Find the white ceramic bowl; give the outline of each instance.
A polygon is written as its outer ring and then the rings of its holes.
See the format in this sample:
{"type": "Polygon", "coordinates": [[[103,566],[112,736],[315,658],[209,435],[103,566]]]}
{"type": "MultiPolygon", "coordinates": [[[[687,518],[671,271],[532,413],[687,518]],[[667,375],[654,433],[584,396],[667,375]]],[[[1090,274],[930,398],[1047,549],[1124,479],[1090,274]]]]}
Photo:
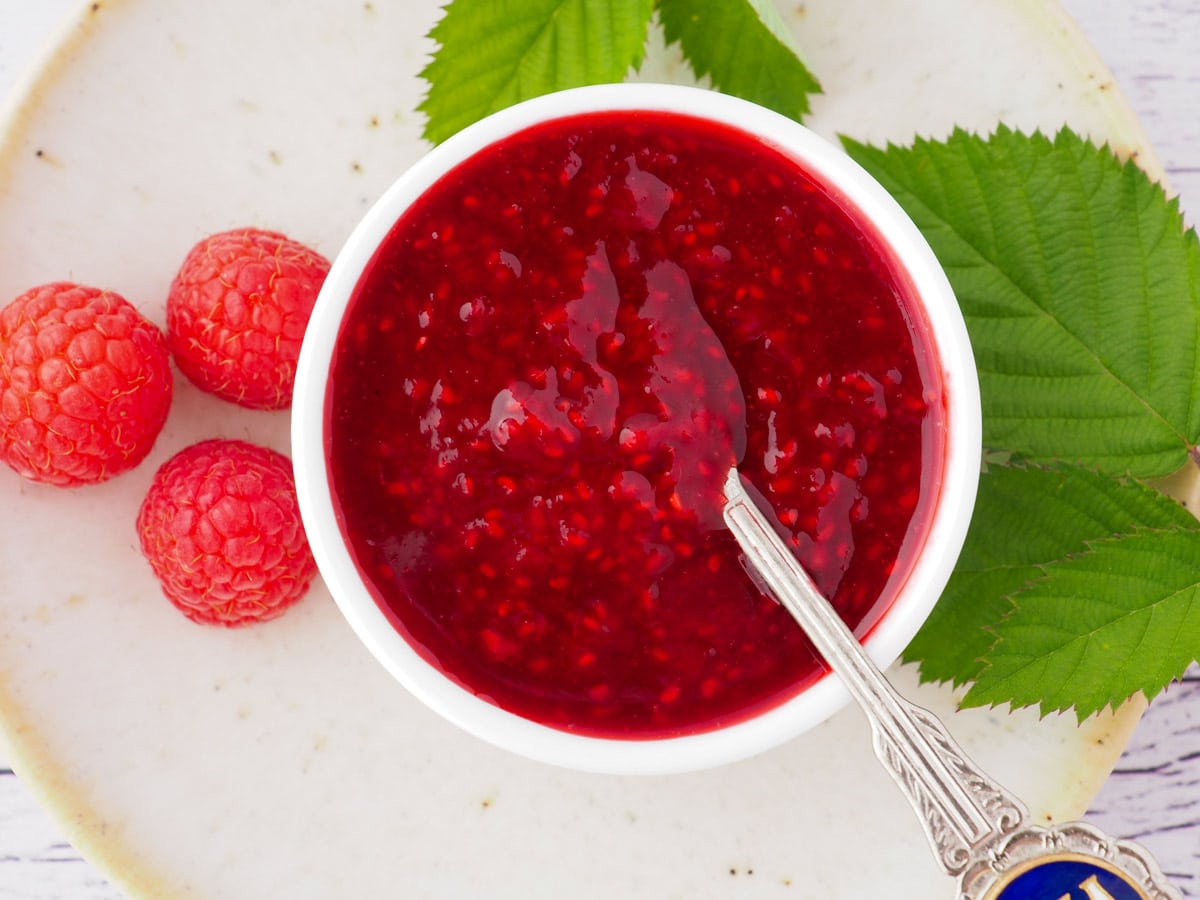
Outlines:
{"type": "Polygon", "coordinates": [[[847,702],[848,696],[836,678],[825,676],[790,700],[749,719],[713,731],[664,739],[606,739],[576,735],[519,717],[475,696],[424,660],[392,626],[364,584],[339,527],[327,466],[325,420],[329,368],[343,316],[362,272],[399,217],[446,171],[499,139],[542,121],[593,111],[641,109],[678,112],[730,125],[756,136],[795,159],[852,204],[890,246],[924,306],[940,366],[946,401],[946,453],[940,490],[925,543],[902,590],[864,642],[866,650],[881,668],[891,665],[922,624],[944,586],[960,550],[973,507],[980,462],[981,423],[977,380],[965,326],[950,286],[926,242],[893,198],[838,148],[793,121],[758,106],[706,90],[654,84],[616,84],[573,89],[518,104],[476,123],[432,150],[393,184],[358,224],[334,262],[311,318],[298,367],[293,406],[293,455],[303,519],[320,570],[339,607],[363,643],[398,680],[427,705],[474,735],[533,759],[591,772],[655,774],[705,768],[750,756],[788,740],[824,720],[847,702]]]}

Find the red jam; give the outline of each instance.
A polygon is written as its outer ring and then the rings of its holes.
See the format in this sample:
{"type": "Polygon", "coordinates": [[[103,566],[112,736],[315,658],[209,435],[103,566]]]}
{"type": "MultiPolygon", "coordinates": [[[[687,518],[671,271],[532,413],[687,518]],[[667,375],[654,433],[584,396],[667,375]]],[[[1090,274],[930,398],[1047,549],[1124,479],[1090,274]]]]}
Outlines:
{"type": "Polygon", "coordinates": [[[646,738],[699,732],[737,721],[791,698],[823,672],[800,628],[748,578],[721,514],[724,475],[735,460],[774,508],[802,561],[848,622],[864,634],[887,608],[912,561],[905,548],[923,539],[942,462],[943,390],[911,289],[877,236],[838,197],[774,149],[739,131],[671,113],[583,114],[539,125],[500,142],[447,174],[399,220],[362,277],[342,326],[327,402],[327,446],[343,530],[362,574],[395,626],[436,666],[481,697],[532,720],[591,736],[646,738]]]}

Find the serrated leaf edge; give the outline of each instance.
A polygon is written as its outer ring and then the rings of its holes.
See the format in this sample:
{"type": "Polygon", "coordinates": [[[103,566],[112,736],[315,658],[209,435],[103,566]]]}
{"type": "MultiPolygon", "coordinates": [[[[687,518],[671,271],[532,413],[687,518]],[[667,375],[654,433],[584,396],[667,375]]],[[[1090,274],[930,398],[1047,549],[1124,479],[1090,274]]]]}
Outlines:
{"type": "MultiPolygon", "coordinates": [[[[1042,572],[1040,576],[1027,580],[1021,588],[1004,596],[1011,607],[998,622],[984,627],[984,631],[993,635],[995,639],[989,646],[989,652],[999,646],[1003,639],[997,632],[999,625],[1018,613],[1020,596],[1054,576],[1048,568],[1094,554],[1098,547],[1118,543],[1134,535],[1178,533],[1187,531],[1200,532],[1200,519],[1195,526],[1181,525],[1164,528],[1138,526],[1107,538],[1084,540],[1085,550],[1067,554],[1057,559],[1031,565],[1042,572]]],[[[1041,720],[1052,714],[1063,714],[1074,709],[1079,722],[1106,710],[1115,710],[1139,693],[1149,702],[1166,688],[1136,690],[1115,702],[1109,702],[1094,710],[1084,711],[1075,706],[1054,706],[1044,702],[1013,705],[1012,700],[998,701],[971,702],[976,679],[970,679],[972,686],[958,702],[958,708],[984,708],[995,709],[1005,706],[1015,709],[1027,709],[1037,704],[1041,720]]],[[[977,660],[982,666],[981,673],[992,664],[986,655],[977,660]]],[[[1191,663],[1200,660],[1200,654],[1194,654],[1191,663]]],[[[1088,637],[1082,631],[1074,639],[1088,637]]],[[[1189,663],[1175,677],[1182,676],[1189,663]]],[[[1200,586],[1200,572],[1195,582],[1200,586]]],[[[1135,611],[1126,615],[1136,615],[1135,611]]]]}
{"type": "MultiPolygon", "coordinates": [[[[1108,141],[1100,144],[1064,125],[1051,136],[1040,128],[1027,131],[1000,123],[991,131],[984,133],[955,126],[944,141],[917,134],[907,146],[890,140],[881,147],[860,141],[839,132],[838,139],[850,155],[924,151],[935,145],[950,146],[963,141],[976,141],[990,146],[994,140],[1014,138],[1043,143],[1049,148],[1067,150],[1068,144],[1096,153],[1104,164],[1116,163],[1118,173],[1153,191],[1156,200],[1163,202],[1166,214],[1179,223],[1183,240],[1192,242],[1200,240],[1194,227],[1188,226],[1181,213],[1178,195],[1170,196],[1161,182],[1152,179],[1137,163],[1133,156],[1123,158],[1108,141]]],[[[975,245],[959,234],[965,246],[970,248],[980,260],[985,261],[1052,323],[1087,353],[1114,384],[1125,390],[1148,415],[1160,423],[1166,431],[1177,436],[1186,454],[1200,465],[1200,449],[1190,435],[1181,433],[1164,414],[1158,410],[1132,386],[1119,377],[1087,344],[1041,306],[1033,295],[1011,279],[1007,272],[975,245]]],[[[1189,387],[1189,409],[1194,408],[1200,379],[1194,379],[1189,387]]],[[[931,219],[950,229],[950,225],[914,196],[931,219]]],[[[1200,354],[1200,340],[1193,345],[1193,356],[1200,354]]],[[[1200,363],[1194,359],[1194,369],[1200,372],[1200,363]]]]}

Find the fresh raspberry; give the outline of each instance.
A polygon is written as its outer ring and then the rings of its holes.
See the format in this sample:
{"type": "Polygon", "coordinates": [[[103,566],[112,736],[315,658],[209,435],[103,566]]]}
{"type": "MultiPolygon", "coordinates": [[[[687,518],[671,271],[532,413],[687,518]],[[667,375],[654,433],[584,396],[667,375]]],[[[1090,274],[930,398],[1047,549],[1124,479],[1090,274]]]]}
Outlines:
{"type": "Polygon", "coordinates": [[[316,298],[330,266],[327,260],[311,249],[276,232],[247,228],[214,234],[196,244],[187,255],[170,288],[167,303],[167,325],[170,348],[182,373],[199,388],[245,407],[257,409],[284,409],[290,407],[296,366],[302,339],[316,298]]]}
{"type": "Polygon", "coordinates": [[[234,627],[275,618],[301,598],[314,578],[317,569],[302,526],[290,461],[278,452],[242,441],[214,439],[195,444],[179,452],[158,470],[140,508],[137,523],[141,547],[170,601],[194,622],[234,627]]]}
{"type": "Polygon", "coordinates": [[[117,293],[60,281],[36,287],[18,296],[0,312],[0,459],[29,479],[65,487],[101,482],[138,464],[151,449],[168,415],[173,389],[169,355],[163,333],[117,293]]]}

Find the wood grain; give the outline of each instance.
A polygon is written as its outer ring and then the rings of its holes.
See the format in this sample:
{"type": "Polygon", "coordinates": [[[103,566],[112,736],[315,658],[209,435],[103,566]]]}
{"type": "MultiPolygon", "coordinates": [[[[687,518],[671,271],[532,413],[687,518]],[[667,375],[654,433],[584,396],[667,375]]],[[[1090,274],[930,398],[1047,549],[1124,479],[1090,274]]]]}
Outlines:
{"type": "MultiPolygon", "coordinates": [[[[1179,195],[1183,211],[1191,226],[1200,223],[1200,25],[1200,6],[1188,0],[1064,0],[1063,5],[1083,28],[1137,114],[1167,172],[1170,189],[1179,195]]],[[[1200,897],[1200,668],[1192,668],[1185,679],[1154,700],[1122,756],[1121,761],[1093,803],[1088,819],[1116,835],[1140,841],[1154,853],[1164,870],[1188,897],[1200,897]]]]}
{"type": "Polygon", "coordinates": [[[1188,897],[1200,896],[1200,668],[1192,668],[1187,677],[1156,699],[1139,725],[1120,762],[1093,803],[1088,819],[1114,834],[1139,841],[1155,855],[1164,871],[1188,897]]]}

